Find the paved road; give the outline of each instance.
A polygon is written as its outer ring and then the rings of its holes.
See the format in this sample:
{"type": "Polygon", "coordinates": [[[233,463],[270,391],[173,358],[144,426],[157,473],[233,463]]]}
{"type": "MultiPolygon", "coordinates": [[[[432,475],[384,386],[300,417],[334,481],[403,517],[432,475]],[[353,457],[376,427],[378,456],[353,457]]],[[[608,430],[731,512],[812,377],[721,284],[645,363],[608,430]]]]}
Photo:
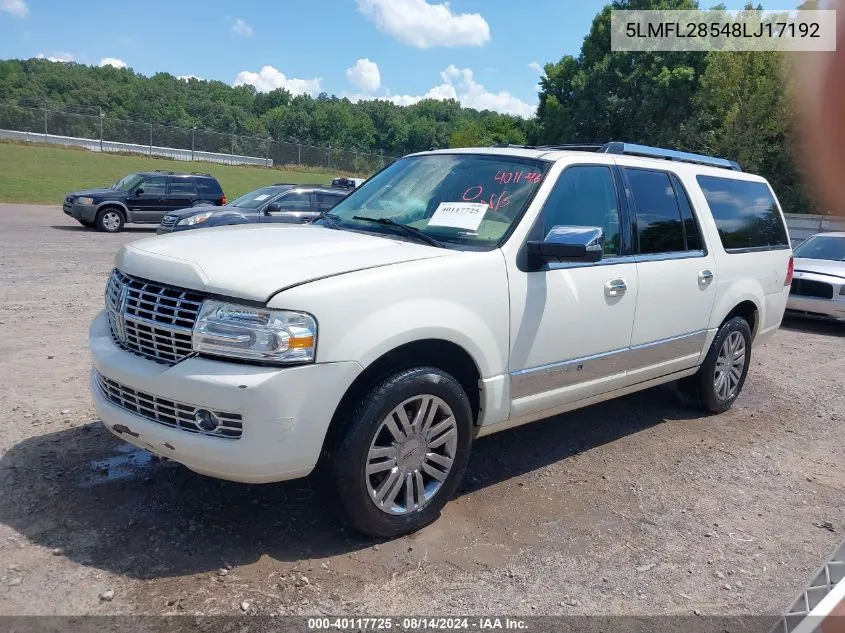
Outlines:
{"type": "Polygon", "coordinates": [[[117,246],[151,233],[138,229],[114,236],[85,230],[56,208],[0,204],[0,420],[0,614],[213,613],[238,614],[244,601],[250,613],[451,613],[548,614],[777,613],[784,609],[842,537],[845,526],[845,388],[845,336],[840,328],[791,321],[768,346],[755,351],[746,389],[731,412],[708,418],[678,406],[670,388],[660,388],[477,441],[464,487],[437,523],[410,537],[376,544],[343,529],[311,480],[259,487],[224,483],[152,462],[108,435],[97,421],[88,392],[87,325],[101,308],[104,284],[117,246]],[[99,593],[115,590],[113,601],[100,600],[99,593]]]}

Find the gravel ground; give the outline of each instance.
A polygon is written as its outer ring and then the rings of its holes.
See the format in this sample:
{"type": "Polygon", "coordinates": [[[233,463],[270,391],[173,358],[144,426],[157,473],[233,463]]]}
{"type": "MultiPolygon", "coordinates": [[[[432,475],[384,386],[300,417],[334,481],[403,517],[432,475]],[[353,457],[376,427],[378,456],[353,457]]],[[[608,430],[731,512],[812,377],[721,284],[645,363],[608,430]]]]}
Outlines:
{"type": "Polygon", "coordinates": [[[108,434],[96,419],[88,389],[87,326],[101,308],[105,281],[118,245],[150,234],[145,228],[111,236],[84,229],[54,207],[0,205],[0,395],[0,614],[313,614],[317,613],[374,614],[774,614],[782,612],[841,539],[845,526],[845,330],[830,325],[789,321],[769,345],[756,350],[744,392],[730,412],[712,418],[678,407],[671,388],[658,388],[477,441],[462,491],[435,524],[412,536],[387,542],[368,541],[341,526],[311,480],[256,486],[220,482],[151,460],[108,434]]]}

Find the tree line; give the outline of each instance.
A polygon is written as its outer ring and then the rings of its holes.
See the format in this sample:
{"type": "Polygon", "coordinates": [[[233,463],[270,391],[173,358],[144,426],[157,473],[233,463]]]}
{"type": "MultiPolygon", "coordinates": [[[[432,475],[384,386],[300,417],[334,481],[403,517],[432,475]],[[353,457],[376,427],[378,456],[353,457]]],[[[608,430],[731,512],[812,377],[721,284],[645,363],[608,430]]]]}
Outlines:
{"type": "Polygon", "coordinates": [[[610,9],[699,9],[697,0],[616,0],[596,15],[578,55],[568,55],[545,65],[540,84],[538,114],[530,119],[462,107],[456,100],[424,100],[406,107],[384,100],[355,101],[328,95],[293,95],[282,88],[262,94],[249,85],[234,87],[218,80],[180,79],[164,72],[148,77],[127,69],[50,62],[42,59],[0,61],[0,102],[28,106],[92,112],[101,109],[107,117],[210,129],[225,133],[374,152],[397,156],[434,147],[481,146],[503,143],[531,144],[592,143],[621,140],[721,156],[736,160],[746,169],[768,177],[787,212],[812,212],[815,206],[802,182],[793,110],[784,69],[787,55],[775,52],[656,52],[627,53],[610,51],[610,9]]]}

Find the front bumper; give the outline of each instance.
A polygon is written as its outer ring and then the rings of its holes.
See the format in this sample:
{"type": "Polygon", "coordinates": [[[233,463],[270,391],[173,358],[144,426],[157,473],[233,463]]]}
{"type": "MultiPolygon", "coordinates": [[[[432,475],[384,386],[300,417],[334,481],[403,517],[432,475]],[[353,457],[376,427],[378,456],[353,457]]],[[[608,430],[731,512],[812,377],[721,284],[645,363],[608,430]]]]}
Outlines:
{"type": "Polygon", "coordinates": [[[97,205],[87,205],[76,203],[71,204],[66,201],[63,204],[63,209],[64,213],[78,220],[89,222],[95,222],[97,211],[97,205]]]}
{"type": "Polygon", "coordinates": [[[845,297],[834,294],[834,299],[828,299],[808,297],[797,295],[790,295],[786,308],[787,314],[791,315],[845,322],[845,297]]]}
{"type": "Polygon", "coordinates": [[[329,423],[342,396],[362,369],[357,362],[315,364],[291,367],[264,367],[192,357],[170,367],[137,356],[120,348],[112,338],[105,315],[101,313],[92,324],[89,333],[89,342],[94,362],[91,387],[96,408],[107,429],[127,442],[180,463],[197,472],[222,479],[251,483],[273,482],[305,476],[316,466],[329,423]],[[208,409],[237,413],[242,416],[243,434],[237,439],[208,436],[169,426],[144,418],[114,403],[103,395],[94,372],[138,391],[208,409]]]}

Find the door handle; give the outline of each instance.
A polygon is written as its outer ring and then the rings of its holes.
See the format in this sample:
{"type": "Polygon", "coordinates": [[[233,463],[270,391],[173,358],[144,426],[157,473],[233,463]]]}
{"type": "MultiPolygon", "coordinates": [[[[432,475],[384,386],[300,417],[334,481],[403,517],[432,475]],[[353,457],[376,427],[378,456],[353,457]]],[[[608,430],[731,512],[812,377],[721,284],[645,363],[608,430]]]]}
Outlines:
{"type": "Polygon", "coordinates": [[[713,281],[714,276],[713,272],[709,269],[705,269],[700,271],[698,275],[698,283],[703,286],[708,284],[713,281]]]}
{"type": "Polygon", "coordinates": [[[618,278],[610,280],[605,283],[605,295],[608,297],[617,297],[623,295],[627,289],[627,285],[624,279],[618,278]]]}

